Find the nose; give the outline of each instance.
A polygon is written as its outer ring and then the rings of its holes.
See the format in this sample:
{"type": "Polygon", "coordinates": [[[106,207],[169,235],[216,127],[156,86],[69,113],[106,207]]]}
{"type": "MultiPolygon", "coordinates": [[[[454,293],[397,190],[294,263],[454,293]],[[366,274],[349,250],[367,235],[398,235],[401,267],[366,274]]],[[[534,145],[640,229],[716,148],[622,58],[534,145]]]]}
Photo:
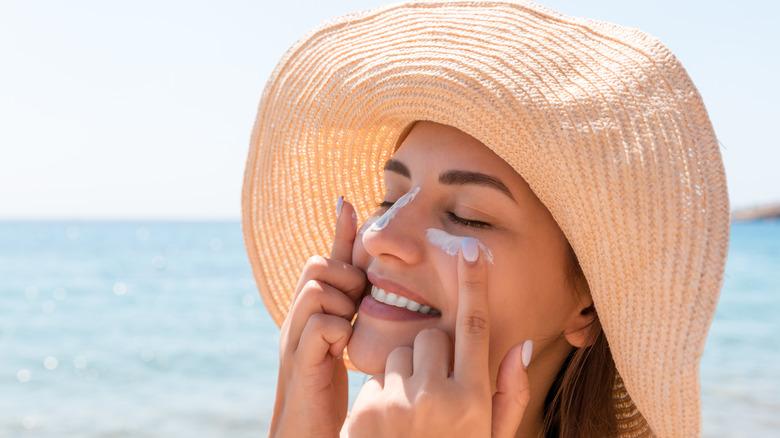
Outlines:
{"type": "Polygon", "coordinates": [[[362,240],[364,248],[369,255],[376,259],[381,259],[385,261],[396,261],[408,264],[413,264],[421,261],[424,248],[420,239],[424,232],[423,224],[424,220],[423,214],[425,210],[418,195],[421,188],[417,187],[400,198],[380,217],[363,231],[362,240]]]}

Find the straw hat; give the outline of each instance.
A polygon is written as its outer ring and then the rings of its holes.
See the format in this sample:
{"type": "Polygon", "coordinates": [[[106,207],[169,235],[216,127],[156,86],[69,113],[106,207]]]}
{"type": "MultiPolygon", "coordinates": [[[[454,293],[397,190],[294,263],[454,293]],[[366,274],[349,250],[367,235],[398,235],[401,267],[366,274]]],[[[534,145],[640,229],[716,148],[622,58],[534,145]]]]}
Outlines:
{"type": "Polygon", "coordinates": [[[328,254],[334,231],[336,198],[344,194],[355,206],[360,220],[365,219],[382,197],[382,168],[405,129],[418,119],[452,125],[478,139],[515,168],[550,211],[579,257],[620,376],[615,388],[623,437],[652,433],[660,437],[687,437],[700,435],[699,361],[720,290],[728,243],[729,213],[725,176],[718,145],[701,98],[681,64],[661,42],[639,31],[587,19],[569,17],[525,1],[463,1],[431,2],[419,1],[389,6],[336,18],[310,31],[284,55],[265,87],[252,135],[243,191],[243,223],[247,250],[262,298],[275,321],[281,325],[303,264],[312,254],[328,254]]]}

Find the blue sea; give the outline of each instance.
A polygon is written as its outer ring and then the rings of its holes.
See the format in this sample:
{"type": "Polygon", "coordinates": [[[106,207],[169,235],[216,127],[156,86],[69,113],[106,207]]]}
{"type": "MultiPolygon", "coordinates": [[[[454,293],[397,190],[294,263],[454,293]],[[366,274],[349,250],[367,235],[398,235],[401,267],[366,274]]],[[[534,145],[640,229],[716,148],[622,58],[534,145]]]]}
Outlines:
{"type": "MultiPolygon", "coordinates": [[[[267,314],[258,295],[245,252],[240,222],[0,222],[0,437],[254,437],[266,435],[273,406],[277,369],[278,329],[267,314]]],[[[780,262],[780,221],[734,224],[725,283],[701,366],[704,437],[780,437],[780,262]]],[[[364,378],[353,373],[351,387],[354,394],[364,378]]]]}

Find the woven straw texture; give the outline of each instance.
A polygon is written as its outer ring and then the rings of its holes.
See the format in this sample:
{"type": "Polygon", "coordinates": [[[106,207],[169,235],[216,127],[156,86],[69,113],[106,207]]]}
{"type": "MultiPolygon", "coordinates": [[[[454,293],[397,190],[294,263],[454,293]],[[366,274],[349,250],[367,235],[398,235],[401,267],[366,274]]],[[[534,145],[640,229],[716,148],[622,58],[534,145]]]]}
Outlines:
{"type": "Polygon", "coordinates": [[[728,243],[729,211],[725,177],[717,141],[699,94],[675,56],[656,39],[638,31],[591,20],[567,17],[532,2],[414,2],[394,5],[333,19],[310,31],[284,55],[265,87],[252,135],[243,191],[243,222],[247,249],[262,298],[277,324],[285,318],[302,265],[313,254],[328,254],[335,224],[335,200],[342,194],[354,204],[362,221],[382,198],[382,168],[406,127],[420,119],[451,125],[477,138],[514,167],[523,176],[566,234],[582,265],[620,376],[614,392],[620,415],[622,436],[692,437],[700,435],[699,361],[720,290],[728,243]]]}

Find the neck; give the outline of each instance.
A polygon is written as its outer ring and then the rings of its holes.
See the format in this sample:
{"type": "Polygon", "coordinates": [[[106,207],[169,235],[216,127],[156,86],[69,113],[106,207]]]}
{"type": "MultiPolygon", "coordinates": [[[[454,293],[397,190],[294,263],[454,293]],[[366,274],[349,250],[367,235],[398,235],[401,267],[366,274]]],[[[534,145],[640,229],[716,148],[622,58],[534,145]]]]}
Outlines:
{"type": "Polygon", "coordinates": [[[545,409],[545,400],[565,360],[571,349],[571,345],[563,338],[550,343],[538,352],[534,351],[534,358],[528,368],[528,375],[531,392],[531,396],[520,425],[515,436],[517,438],[537,438],[542,437],[545,409]]]}

